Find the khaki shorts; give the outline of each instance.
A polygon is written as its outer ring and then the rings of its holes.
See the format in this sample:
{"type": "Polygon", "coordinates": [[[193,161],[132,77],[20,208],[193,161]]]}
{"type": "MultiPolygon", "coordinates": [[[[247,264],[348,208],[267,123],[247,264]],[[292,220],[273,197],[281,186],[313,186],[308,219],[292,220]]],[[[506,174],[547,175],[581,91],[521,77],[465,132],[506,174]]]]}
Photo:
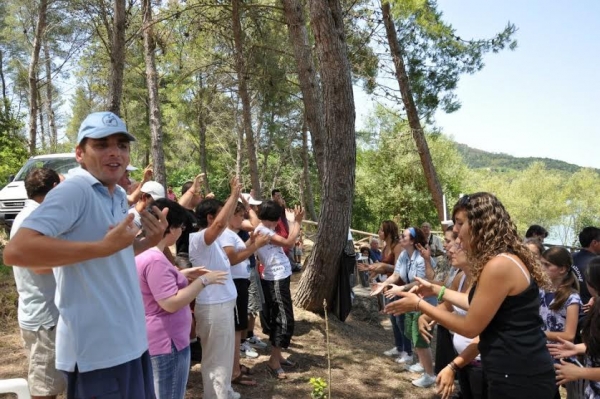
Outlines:
{"type": "Polygon", "coordinates": [[[60,394],[66,389],[66,378],[63,372],[56,370],[55,365],[55,343],[56,333],[55,326],[49,330],[42,328],[37,331],[32,331],[21,329],[21,335],[29,360],[28,383],[31,396],[51,396],[60,394]]]}

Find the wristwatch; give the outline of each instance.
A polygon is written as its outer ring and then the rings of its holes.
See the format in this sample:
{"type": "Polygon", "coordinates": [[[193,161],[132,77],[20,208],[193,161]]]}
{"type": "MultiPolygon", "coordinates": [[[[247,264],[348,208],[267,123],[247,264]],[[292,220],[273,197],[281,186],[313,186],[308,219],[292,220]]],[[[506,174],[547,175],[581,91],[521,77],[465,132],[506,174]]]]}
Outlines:
{"type": "Polygon", "coordinates": [[[205,287],[209,285],[210,284],[208,280],[205,276],[200,276],[199,278],[202,283],[205,287]]]}

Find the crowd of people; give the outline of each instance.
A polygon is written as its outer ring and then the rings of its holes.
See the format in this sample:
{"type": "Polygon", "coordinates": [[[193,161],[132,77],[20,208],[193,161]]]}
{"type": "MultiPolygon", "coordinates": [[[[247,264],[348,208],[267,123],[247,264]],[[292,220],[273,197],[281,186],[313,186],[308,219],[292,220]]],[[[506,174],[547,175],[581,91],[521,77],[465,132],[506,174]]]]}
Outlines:
{"type": "MultiPolygon", "coordinates": [[[[77,139],[76,157],[81,167],[70,171],[64,178],[48,168],[33,169],[24,180],[28,199],[12,228],[10,240],[4,251],[4,263],[12,265],[19,295],[18,321],[29,358],[28,382],[32,398],[53,398],[65,391],[68,398],[184,398],[192,359],[200,360],[204,399],[237,399],[234,385],[256,386],[251,369],[240,362],[242,357],[256,357],[270,346],[253,333],[257,316],[271,346],[266,368],[275,379],[283,380],[296,363],[283,355],[295,332],[289,276],[301,267],[303,208],[288,209],[279,189],[271,191],[271,201],[256,200],[253,193],[243,194],[238,178],[231,178],[229,198],[222,202],[207,190],[203,173],[183,185],[180,196],[152,179],[151,168],[144,170],[142,182],[133,185],[129,178],[130,142],[135,140],[121,120],[110,112],[91,113],[82,123],[77,139]]],[[[395,346],[383,353],[420,376],[411,383],[420,388],[435,386],[441,398],[560,398],[559,386],[565,386],[569,399],[600,398],[600,303],[595,299],[600,289],[600,229],[586,226],[578,236],[582,248],[574,254],[562,247],[543,245],[548,233],[542,226],[533,225],[522,238],[506,210],[495,196],[486,192],[463,196],[453,208],[453,225],[445,229],[443,239],[432,233],[430,223],[400,229],[393,220],[382,221],[377,237],[361,248],[358,267],[363,284],[371,286],[381,311],[390,315],[395,346]],[[437,331],[435,357],[430,348],[434,327],[437,331]],[[455,379],[461,391],[455,392],[455,379]]]]}
{"type": "Polygon", "coordinates": [[[240,357],[258,357],[256,349],[265,350],[269,345],[254,334],[254,322],[258,316],[271,345],[268,369],[276,379],[287,379],[286,371],[296,364],[282,353],[289,346],[294,330],[294,317],[290,291],[291,268],[298,269],[301,251],[297,249],[304,212],[299,206],[287,211],[280,190],[273,190],[271,200],[260,201],[242,192],[238,178],[231,179],[229,197],[223,203],[206,191],[204,174],[184,184],[178,201],[171,190],[152,180],[151,168],[147,168],[140,183],[132,184],[129,176],[130,142],[135,140],[119,117],[109,112],[91,113],[82,123],[77,139],[76,157],[81,166],[63,177],[47,168],[34,169],[25,179],[28,200],[12,227],[10,240],[4,251],[4,263],[13,266],[19,297],[18,318],[25,347],[29,352],[28,387],[33,398],[54,398],[65,391],[67,398],[184,398],[192,359],[200,360],[204,399],[240,399],[234,385],[256,386],[249,367],[240,364],[240,357]]]}

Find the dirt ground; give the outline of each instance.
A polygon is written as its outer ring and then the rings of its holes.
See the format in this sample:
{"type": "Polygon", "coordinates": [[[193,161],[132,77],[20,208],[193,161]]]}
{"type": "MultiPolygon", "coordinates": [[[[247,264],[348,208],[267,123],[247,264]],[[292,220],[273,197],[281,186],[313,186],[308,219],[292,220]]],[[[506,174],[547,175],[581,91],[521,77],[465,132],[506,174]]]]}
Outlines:
{"type": "MultiPolygon", "coordinates": [[[[387,318],[365,309],[363,305],[358,305],[344,323],[330,318],[331,398],[378,398],[382,399],[401,398],[436,398],[434,389],[424,389],[413,387],[409,381],[419,376],[406,371],[381,353],[393,346],[393,336],[387,318]]],[[[308,380],[312,377],[320,377],[328,381],[328,369],[324,318],[303,310],[295,308],[296,327],[291,346],[286,355],[299,364],[297,368],[288,373],[288,380],[277,381],[267,373],[268,349],[260,354],[259,358],[253,360],[243,359],[241,363],[250,366],[259,385],[255,387],[233,386],[246,399],[282,399],[309,398],[312,390],[308,380]]],[[[11,273],[0,273],[0,379],[27,377],[27,363],[21,345],[15,313],[16,295],[11,273]]],[[[186,398],[202,398],[202,384],[199,364],[194,364],[191,369],[186,398]]],[[[296,273],[293,277],[293,289],[301,276],[296,273]]],[[[362,297],[358,302],[367,306],[370,299],[362,297]]],[[[9,398],[13,396],[0,394],[0,398],[9,398]]]]}

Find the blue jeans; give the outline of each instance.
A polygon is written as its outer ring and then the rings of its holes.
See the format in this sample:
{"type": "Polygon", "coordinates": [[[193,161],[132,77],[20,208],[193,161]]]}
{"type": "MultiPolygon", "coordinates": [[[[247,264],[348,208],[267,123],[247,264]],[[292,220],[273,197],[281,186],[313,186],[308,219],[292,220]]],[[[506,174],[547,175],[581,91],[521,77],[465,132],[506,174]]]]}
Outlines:
{"type": "Polygon", "coordinates": [[[403,313],[402,315],[396,316],[391,315],[390,320],[393,328],[394,338],[396,349],[400,352],[405,352],[409,355],[412,355],[412,345],[410,340],[406,337],[404,333],[405,325],[405,316],[403,313]]]}
{"type": "Polygon", "coordinates": [[[190,364],[190,349],[189,345],[178,352],[176,348],[172,342],[170,354],[166,354],[151,356],[155,391],[157,399],[183,399],[185,396],[186,387],[188,379],[190,364]]]}

